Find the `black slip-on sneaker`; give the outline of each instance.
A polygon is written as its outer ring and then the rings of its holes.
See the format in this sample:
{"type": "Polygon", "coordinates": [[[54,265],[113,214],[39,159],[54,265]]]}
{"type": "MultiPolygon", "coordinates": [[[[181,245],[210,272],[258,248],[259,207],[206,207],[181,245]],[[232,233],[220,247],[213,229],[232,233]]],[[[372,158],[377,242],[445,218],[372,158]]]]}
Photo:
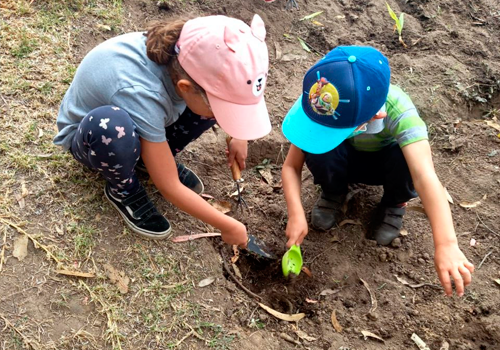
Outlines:
{"type": "Polygon", "coordinates": [[[163,239],[169,236],[171,229],[170,224],[166,218],[158,212],[156,208],[149,198],[144,188],[141,187],[139,191],[125,198],[121,199],[114,197],[110,190],[109,183],[107,183],[104,191],[107,198],[118,211],[129,227],[135,232],[145,237],[152,239],[163,239]]]}

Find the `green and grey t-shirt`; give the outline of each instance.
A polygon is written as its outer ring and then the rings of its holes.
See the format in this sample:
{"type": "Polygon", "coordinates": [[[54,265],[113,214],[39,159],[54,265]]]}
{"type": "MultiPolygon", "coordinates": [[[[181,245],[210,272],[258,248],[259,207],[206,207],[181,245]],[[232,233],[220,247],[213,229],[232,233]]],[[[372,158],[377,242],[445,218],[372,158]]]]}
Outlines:
{"type": "Polygon", "coordinates": [[[136,127],[136,132],[143,138],[152,142],[166,142],[165,127],[174,123],[186,108],[185,102],[177,95],[172,81],[165,66],[158,65],[147,57],[146,50],[146,38],[141,31],[118,36],[103,42],[88,53],[82,61],[77,70],[74,79],[66,93],[62,102],[57,119],[57,125],[59,132],[54,139],[54,143],[62,146],[66,150],[70,148],[73,135],[82,119],[93,109],[106,105],[115,105],[127,111],[131,117],[136,127]]]}
{"type": "Polygon", "coordinates": [[[424,122],[420,117],[413,103],[408,95],[401,90],[403,89],[391,84],[385,106],[388,117],[384,118],[384,129],[380,132],[376,134],[361,134],[349,139],[349,142],[353,145],[356,150],[369,152],[378,151],[391,143],[396,142],[402,147],[415,142],[428,139],[428,135],[426,126],[424,122]]]}

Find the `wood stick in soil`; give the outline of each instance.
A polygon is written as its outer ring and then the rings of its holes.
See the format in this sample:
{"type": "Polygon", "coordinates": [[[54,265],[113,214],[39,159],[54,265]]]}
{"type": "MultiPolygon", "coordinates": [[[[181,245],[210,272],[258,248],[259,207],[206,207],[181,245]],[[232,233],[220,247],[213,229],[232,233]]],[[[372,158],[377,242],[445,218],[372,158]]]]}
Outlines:
{"type": "Polygon", "coordinates": [[[262,301],[262,298],[245,287],[230,270],[228,265],[226,261],[227,259],[223,251],[222,247],[220,251],[222,258],[223,266],[225,270],[234,282],[246,293],[253,298],[259,301],[262,301]]]}

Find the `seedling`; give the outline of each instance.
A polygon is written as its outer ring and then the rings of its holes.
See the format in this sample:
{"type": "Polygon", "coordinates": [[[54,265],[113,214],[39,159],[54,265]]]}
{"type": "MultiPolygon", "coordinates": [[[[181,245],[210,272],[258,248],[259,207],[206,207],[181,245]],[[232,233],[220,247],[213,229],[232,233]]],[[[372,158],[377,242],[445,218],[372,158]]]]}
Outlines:
{"type": "Polygon", "coordinates": [[[404,13],[400,13],[399,19],[388,3],[386,2],[387,7],[390,15],[393,20],[395,21],[394,28],[394,33],[397,29],[399,37],[399,42],[406,48],[408,47],[407,46],[403,40],[402,37],[402,33],[404,22],[404,13]]]}

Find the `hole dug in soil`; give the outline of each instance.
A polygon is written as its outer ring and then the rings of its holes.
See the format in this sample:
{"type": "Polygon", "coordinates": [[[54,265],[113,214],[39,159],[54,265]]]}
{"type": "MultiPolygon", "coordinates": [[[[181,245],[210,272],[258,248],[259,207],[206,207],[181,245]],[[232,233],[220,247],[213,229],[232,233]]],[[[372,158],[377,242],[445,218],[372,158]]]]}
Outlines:
{"type": "MultiPolygon", "coordinates": [[[[241,274],[242,278],[241,283],[252,292],[262,298],[262,303],[269,306],[277,311],[284,313],[291,314],[302,312],[309,316],[313,315],[315,311],[315,304],[310,304],[305,301],[305,297],[309,295],[318,295],[320,285],[314,278],[302,273],[298,276],[284,278],[281,267],[281,259],[273,260],[258,257],[251,253],[244,252],[240,252],[239,260],[235,264],[241,274]]],[[[223,258],[233,255],[229,247],[223,247],[224,251],[223,258]]],[[[233,282],[226,272],[224,270],[224,276],[233,282]]],[[[230,261],[227,266],[232,269],[230,261]]],[[[237,278],[233,270],[231,273],[237,278]]],[[[277,255],[281,257],[282,253],[277,255]]]]}

